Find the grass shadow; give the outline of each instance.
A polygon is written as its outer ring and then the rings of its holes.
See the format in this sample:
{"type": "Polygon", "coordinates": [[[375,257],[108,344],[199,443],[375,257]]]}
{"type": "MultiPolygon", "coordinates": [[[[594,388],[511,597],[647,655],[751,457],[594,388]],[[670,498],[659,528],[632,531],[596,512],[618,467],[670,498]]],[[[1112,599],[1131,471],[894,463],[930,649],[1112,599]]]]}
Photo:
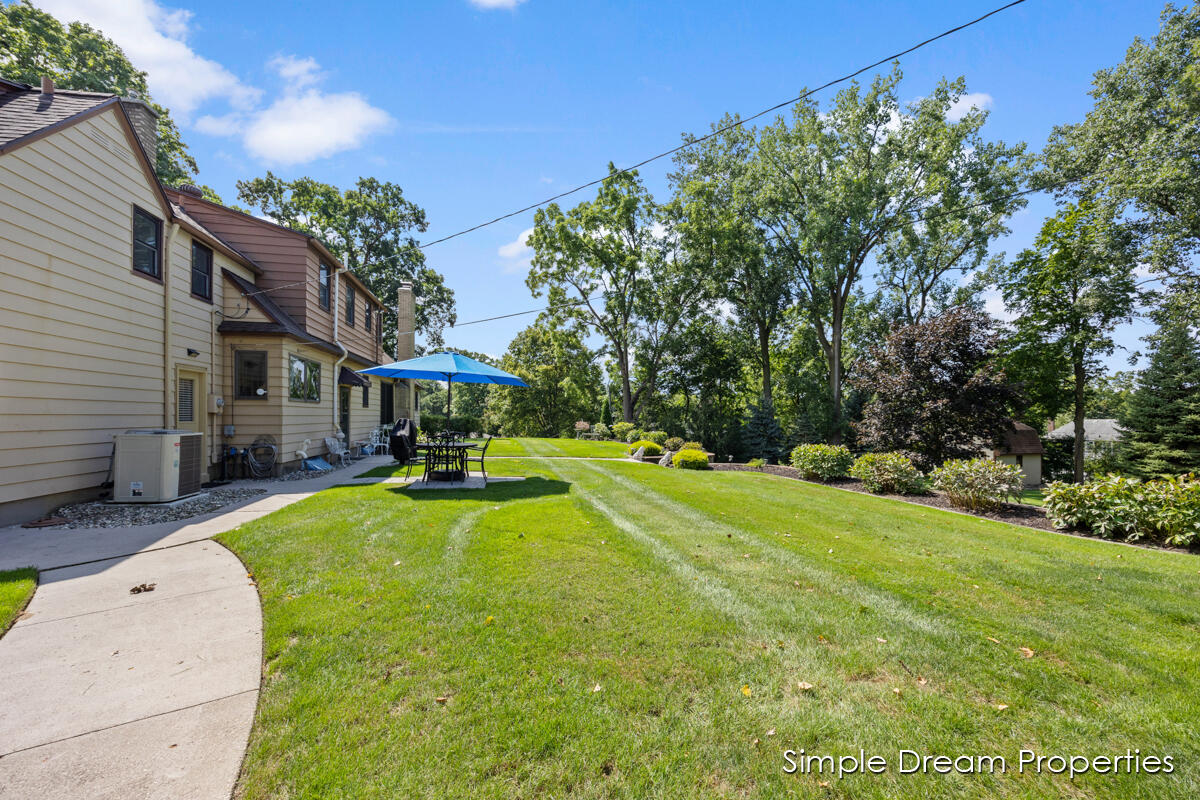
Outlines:
{"type": "Polygon", "coordinates": [[[461,500],[465,499],[488,500],[519,500],[547,496],[568,494],[570,482],[538,476],[531,476],[519,481],[500,481],[492,483],[481,489],[427,489],[408,491],[406,484],[387,488],[389,492],[401,494],[407,498],[416,501],[461,500]]]}

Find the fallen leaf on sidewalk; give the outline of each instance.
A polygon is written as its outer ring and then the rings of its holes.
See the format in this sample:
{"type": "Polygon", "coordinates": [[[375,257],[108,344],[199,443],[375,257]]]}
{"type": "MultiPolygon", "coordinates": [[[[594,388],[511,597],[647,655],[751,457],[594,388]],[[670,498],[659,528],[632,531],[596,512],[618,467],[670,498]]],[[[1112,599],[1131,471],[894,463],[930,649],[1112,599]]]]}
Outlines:
{"type": "Polygon", "coordinates": [[[130,594],[137,594],[154,591],[156,587],[156,583],[143,583],[133,587],[129,590],[130,594]]]}

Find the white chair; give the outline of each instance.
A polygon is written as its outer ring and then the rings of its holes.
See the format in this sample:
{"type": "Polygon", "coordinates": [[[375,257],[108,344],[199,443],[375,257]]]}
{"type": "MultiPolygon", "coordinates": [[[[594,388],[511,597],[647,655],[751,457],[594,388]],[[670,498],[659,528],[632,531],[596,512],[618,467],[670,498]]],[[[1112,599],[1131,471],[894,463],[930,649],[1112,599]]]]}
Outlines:
{"type": "Polygon", "coordinates": [[[350,463],[350,452],[340,440],[334,437],[325,437],[324,441],[331,462],[336,459],[343,465],[350,463]]]}
{"type": "Polygon", "coordinates": [[[367,445],[372,455],[376,455],[381,452],[387,452],[389,445],[387,438],[381,429],[377,428],[371,431],[370,438],[367,445]]]}

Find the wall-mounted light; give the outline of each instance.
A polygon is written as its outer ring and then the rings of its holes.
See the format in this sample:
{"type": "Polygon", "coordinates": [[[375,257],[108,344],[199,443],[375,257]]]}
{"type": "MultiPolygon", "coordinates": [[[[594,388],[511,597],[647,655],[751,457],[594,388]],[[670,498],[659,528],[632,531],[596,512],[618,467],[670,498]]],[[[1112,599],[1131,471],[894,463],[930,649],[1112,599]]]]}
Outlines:
{"type": "Polygon", "coordinates": [[[200,353],[198,350],[191,348],[187,348],[186,352],[189,357],[198,357],[200,353]]]}
{"type": "Polygon", "coordinates": [[[259,387],[256,391],[256,395],[260,397],[267,395],[267,391],[264,387],[259,387]]]}

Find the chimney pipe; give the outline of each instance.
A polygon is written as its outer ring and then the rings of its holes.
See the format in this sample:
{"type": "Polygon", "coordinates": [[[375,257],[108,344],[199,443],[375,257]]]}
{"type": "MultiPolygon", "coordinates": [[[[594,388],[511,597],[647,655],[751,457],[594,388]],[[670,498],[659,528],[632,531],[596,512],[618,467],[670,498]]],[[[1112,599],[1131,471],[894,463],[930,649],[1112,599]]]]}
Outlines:
{"type": "Polygon", "coordinates": [[[399,361],[405,360],[415,357],[415,303],[412,282],[402,282],[399,286],[397,300],[397,341],[395,357],[399,361]]]}
{"type": "Polygon", "coordinates": [[[41,91],[42,95],[53,95],[55,91],[55,86],[53,80],[48,76],[41,76],[41,91]]]}

